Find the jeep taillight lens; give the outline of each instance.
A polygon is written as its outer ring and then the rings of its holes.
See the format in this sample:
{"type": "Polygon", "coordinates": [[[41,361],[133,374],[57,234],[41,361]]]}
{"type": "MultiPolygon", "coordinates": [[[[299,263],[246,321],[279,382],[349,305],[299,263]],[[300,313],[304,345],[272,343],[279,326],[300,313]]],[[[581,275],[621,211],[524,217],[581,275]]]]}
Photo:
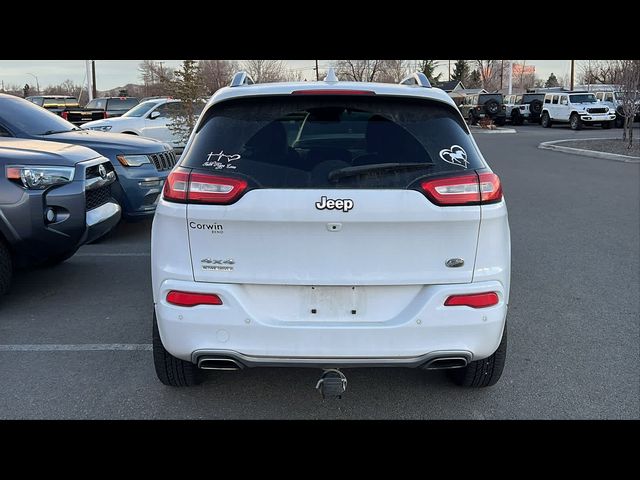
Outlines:
{"type": "Polygon", "coordinates": [[[458,206],[493,203],[498,202],[502,199],[502,190],[499,178],[495,173],[483,173],[479,174],[475,174],[439,178],[428,180],[421,183],[421,187],[426,196],[435,204],[441,206],[458,206]]]}
{"type": "Polygon", "coordinates": [[[215,204],[225,205],[235,202],[246,190],[248,185],[246,181],[241,179],[220,176],[200,173],[192,173],[180,169],[176,169],[168,176],[163,189],[163,199],[170,201],[184,203],[215,204]]]}

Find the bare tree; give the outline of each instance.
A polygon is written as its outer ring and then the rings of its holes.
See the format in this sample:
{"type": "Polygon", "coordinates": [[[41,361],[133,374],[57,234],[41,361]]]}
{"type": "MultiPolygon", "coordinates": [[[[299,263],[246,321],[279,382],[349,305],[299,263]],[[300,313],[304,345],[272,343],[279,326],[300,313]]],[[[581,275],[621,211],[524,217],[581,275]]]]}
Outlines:
{"type": "Polygon", "coordinates": [[[398,83],[409,75],[411,66],[409,61],[405,60],[383,60],[380,73],[376,81],[387,83],[398,83]]]}
{"type": "Polygon", "coordinates": [[[223,87],[228,86],[233,76],[240,68],[237,61],[221,60],[200,60],[199,65],[202,79],[206,87],[208,94],[211,95],[219,89],[223,87]]]}
{"type": "Polygon", "coordinates": [[[50,85],[43,89],[43,93],[46,95],[63,95],[76,96],[81,86],[77,85],[70,79],[66,79],[65,81],[60,84],[56,85],[50,85]]]}
{"type": "Polygon", "coordinates": [[[589,61],[583,61],[579,66],[580,71],[579,82],[585,84],[617,84],[621,83],[621,73],[619,61],[615,60],[591,60],[589,61]]]}
{"type": "Polygon", "coordinates": [[[257,83],[279,82],[286,80],[288,74],[287,67],[284,61],[280,60],[246,60],[242,62],[242,67],[252,78],[257,83]]]}
{"type": "Polygon", "coordinates": [[[140,77],[144,83],[145,96],[156,96],[171,95],[168,87],[173,79],[173,72],[169,69],[163,67],[163,62],[160,62],[152,60],[143,60],[139,65],[138,69],[140,73],[140,77]]]}
{"type": "Polygon", "coordinates": [[[633,137],[633,122],[634,118],[640,111],[640,60],[619,60],[618,64],[621,73],[619,77],[621,85],[622,103],[622,109],[625,119],[623,133],[623,141],[628,140],[628,149],[632,149],[633,137]]]}
{"type": "Polygon", "coordinates": [[[370,82],[377,81],[382,72],[383,60],[339,60],[334,63],[337,76],[342,79],[353,81],[363,81],[370,82]]]}
{"type": "Polygon", "coordinates": [[[475,60],[476,66],[476,70],[479,72],[481,81],[482,87],[488,91],[496,90],[499,86],[499,78],[501,69],[499,67],[497,60],[475,60]]]}

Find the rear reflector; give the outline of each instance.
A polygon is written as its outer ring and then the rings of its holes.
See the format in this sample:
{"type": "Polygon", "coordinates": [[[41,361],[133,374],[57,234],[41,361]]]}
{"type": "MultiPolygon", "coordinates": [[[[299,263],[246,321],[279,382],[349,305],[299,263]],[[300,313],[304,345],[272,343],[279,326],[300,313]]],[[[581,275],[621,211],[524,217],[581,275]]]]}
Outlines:
{"type": "Polygon", "coordinates": [[[342,89],[314,89],[310,90],[297,90],[292,92],[293,95],[375,95],[375,91],[364,90],[342,89]]]}
{"type": "Polygon", "coordinates": [[[466,306],[474,308],[484,308],[496,305],[499,301],[498,295],[494,292],[490,292],[486,293],[482,293],[465,295],[454,295],[448,297],[444,304],[446,306],[466,306]]]}
{"type": "Polygon", "coordinates": [[[167,302],[179,306],[190,307],[198,305],[222,305],[222,301],[218,295],[214,294],[206,294],[189,292],[171,291],[167,295],[167,302]]]}
{"type": "Polygon", "coordinates": [[[192,173],[178,168],[169,174],[165,183],[163,191],[163,197],[165,200],[185,203],[217,204],[224,205],[234,203],[246,190],[248,185],[245,180],[206,174],[196,173],[192,173]]]}
{"type": "Polygon", "coordinates": [[[436,205],[445,206],[458,206],[479,204],[480,203],[485,204],[499,202],[502,198],[502,190],[500,181],[498,176],[493,173],[482,173],[478,175],[475,174],[432,179],[421,183],[421,187],[426,196],[436,205]]]}

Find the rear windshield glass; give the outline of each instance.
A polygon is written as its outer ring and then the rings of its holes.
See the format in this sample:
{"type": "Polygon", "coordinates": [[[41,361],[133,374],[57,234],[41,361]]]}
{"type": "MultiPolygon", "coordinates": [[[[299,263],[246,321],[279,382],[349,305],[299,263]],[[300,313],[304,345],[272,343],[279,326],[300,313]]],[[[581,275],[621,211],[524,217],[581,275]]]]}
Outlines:
{"type": "Polygon", "coordinates": [[[108,100],[107,109],[108,111],[115,110],[128,110],[136,105],[140,102],[135,98],[124,98],[122,99],[118,98],[108,100]]]}
{"type": "Polygon", "coordinates": [[[263,188],[405,188],[422,176],[455,171],[462,172],[485,166],[473,145],[465,124],[454,107],[437,102],[386,97],[321,97],[285,96],[234,100],[221,103],[209,109],[181,163],[183,166],[246,178],[263,188]]]}

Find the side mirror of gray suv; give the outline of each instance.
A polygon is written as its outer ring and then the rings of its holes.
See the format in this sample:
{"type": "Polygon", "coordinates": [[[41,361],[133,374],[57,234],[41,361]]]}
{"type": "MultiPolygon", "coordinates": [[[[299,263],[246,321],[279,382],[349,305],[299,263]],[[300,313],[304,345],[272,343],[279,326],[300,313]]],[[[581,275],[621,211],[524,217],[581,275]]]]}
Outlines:
{"type": "Polygon", "coordinates": [[[149,119],[154,119],[159,117],[160,116],[160,112],[156,110],[156,111],[151,112],[149,116],[149,119]]]}

